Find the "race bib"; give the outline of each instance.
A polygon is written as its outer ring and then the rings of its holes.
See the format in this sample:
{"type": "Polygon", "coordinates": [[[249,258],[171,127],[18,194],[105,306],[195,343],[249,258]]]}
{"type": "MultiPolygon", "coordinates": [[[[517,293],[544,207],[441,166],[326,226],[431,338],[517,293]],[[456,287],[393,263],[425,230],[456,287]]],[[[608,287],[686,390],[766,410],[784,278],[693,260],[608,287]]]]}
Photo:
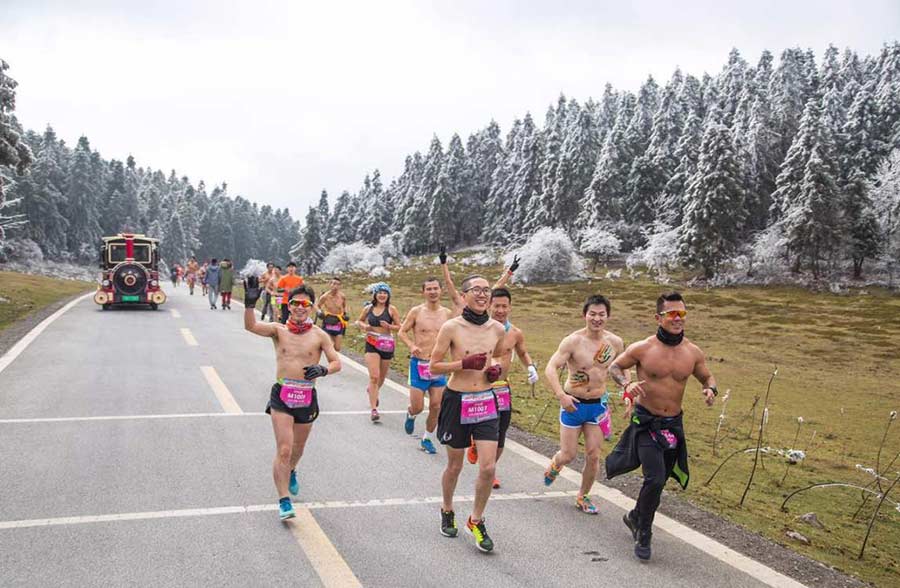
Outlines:
{"type": "Polygon", "coordinates": [[[492,389],[484,392],[466,393],[461,393],[461,409],[460,420],[461,424],[473,424],[495,419],[497,418],[497,406],[492,389]]]}
{"type": "Polygon", "coordinates": [[[418,373],[420,379],[425,380],[433,380],[434,378],[430,370],[430,362],[420,360],[417,365],[417,369],[418,373]]]}
{"type": "Polygon", "coordinates": [[[387,352],[393,352],[395,348],[395,342],[392,336],[372,333],[368,334],[366,339],[368,343],[380,351],[387,352]]]}
{"type": "Polygon", "coordinates": [[[494,383],[493,391],[496,398],[498,411],[511,411],[511,391],[509,385],[503,381],[499,381],[494,383]]]}
{"type": "Polygon", "coordinates": [[[336,323],[324,323],[324,329],[328,332],[340,333],[343,328],[340,322],[336,323]]]}
{"type": "Polygon", "coordinates": [[[603,435],[605,440],[609,440],[612,436],[611,425],[611,417],[608,408],[601,418],[598,424],[603,435]]]}
{"type": "Polygon", "coordinates": [[[302,380],[284,379],[280,391],[280,400],[289,408],[302,408],[309,407],[312,403],[314,388],[314,383],[307,380],[302,380]]]}
{"type": "Polygon", "coordinates": [[[650,436],[662,446],[667,447],[668,450],[675,449],[677,446],[677,438],[670,430],[666,429],[661,429],[659,432],[663,438],[662,442],[658,440],[656,434],[652,431],[650,431],[650,436]]]}

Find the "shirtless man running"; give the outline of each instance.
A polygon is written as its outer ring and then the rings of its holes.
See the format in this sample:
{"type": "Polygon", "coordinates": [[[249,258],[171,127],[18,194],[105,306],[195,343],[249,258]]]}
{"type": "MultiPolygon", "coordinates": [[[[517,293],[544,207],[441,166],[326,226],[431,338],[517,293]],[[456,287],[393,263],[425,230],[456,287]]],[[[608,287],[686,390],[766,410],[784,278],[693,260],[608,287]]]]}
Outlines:
{"type": "MultiPolygon", "coordinates": [[[[512,409],[512,396],[510,384],[507,379],[514,352],[528,369],[528,382],[533,385],[537,382],[539,378],[537,370],[525,346],[524,333],[509,321],[511,310],[511,293],[507,288],[495,287],[492,291],[490,308],[491,318],[503,325],[506,332],[498,353],[492,357],[491,363],[501,367],[501,376],[492,386],[498,402],[499,418],[499,434],[496,460],[499,461],[505,445],[506,434],[511,423],[512,409]]],[[[477,448],[474,439],[467,452],[467,460],[473,464],[477,463],[477,448]]],[[[493,484],[494,489],[500,488],[500,480],[495,477],[493,484]]]]}
{"type": "Polygon", "coordinates": [[[342,338],[346,331],[349,318],[347,311],[347,298],[341,290],[341,279],[335,275],[331,281],[329,290],[322,294],[316,306],[318,314],[322,320],[322,328],[332,337],[336,351],[341,351],[342,338]]]}
{"type": "Polygon", "coordinates": [[[585,327],[565,337],[544,370],[549,386],[560,401],[560,450],[553,456],[544,474],[544,483],[548,486],[554,482],[564,466],[572,461],[577,454],[579,436],[583,433],[585,442],[585,462],[579,494],[576,499],[576,506],[586,514],[598,514],[589,496],[599,468],[600,449],[605,435],[603,429],[609,427],[608,394],[606,388],[608,370],[615,357],[624,351],[622,338],[604,329],[612,311],[609,300],[600,294],[588,297],[583,307],[585,327]],[[558,370],[567,367],[568,377],[563,388],[559,381],[558,370]]]}
{"type": "Polygon", "coordinates": [[[249,277],[245,284],[245,301],[244,326],[246,330],[260,336],[271,338],[275,346],[276,364],[276,383],[272,386],[266,410],[271,416],[277,449],[273,464],[273,477],[279,497],[279,515],[282,520],[295,517],[290,495],[298,495],[299,489],[296,474],[296,468],[319,411],[315,379],[339,372],[341,364],[330,338],[325,332],[314,326],[310,317],[315,298],[314,291],[302,285],[291,291],[287,297],[290,313],[286,323],[256,321],[255,306],[262,292],[256,277],[249,277]],[[328,360],[328,366],[318,365],[323,352],[328,360]]]}
{"type": "Polygon", "coordinates": [[[504,326],[489,318],[488,311],[491,289],[487,280],[480,276],[470,276],[461,283],[465,304],[461,316],[449,320],[440,328],[430,361],[432,374],[452,374],[442,398],[438,426],[438,438],[447,448],[448,462],[442,478],[441,533],[450,538],[458,534],[453,507],[453,497],[463,464],[464,454],[470,439],[474,437],[478,450],[479,473],[476,482],[473,510],[465,526],[473,536],[479,549],[489,553],[493,548],[493,543],[486,530],[483,514],[490,495],[494,478],[499,428],[497,405],[491,385],[500,378],[500,366],[488,365],[488,358],[498,353],[505,334],[504,326]],[[449,351],[450,361],[443,361],[449,351]]]}
{"type": "Polygon", "coordinates": [[[684,337],[684,325],[687,312],[683,298],[677,291],[660,295],[656,304],[657,334],[633,343],[613,363],[609,370],[612,378],[624,388],[626,400],[634,399],[633,415],[618,444],[605,460],[608,479],[642,466],[644,480],[635,509],[625,514],[622,520],[633,534],[635,556],[645,561],[651,557],[652,524],[667,478],[674,477],[684,489],[689,481],[686,444],[682,418],[682,404],[687,381],[692,374],[700,383],[707,406],[712,406],[717,395],[716,381],[706,364],[704,351],[684,337]],[[638,381],[631,382],[627,371],[636,365],[638,381]]]}
{"type": "Polygon", "coordinates": [[[425,302],[412,308],[405,318],[398,333],[399,337],[410,349],[409,381],[409,393],[410,401],[404,426],[406,434],[413,435],[415,426],[415,417],[424,410],[424,395],[429,394],[429,411],[420,445],[427,454],[436,454],[435,435],[443,391],[447,382],[446,376],[436,376],[431,373],[429,362],[438,332],[442,325],[453,316],[453,311],[439,304],[442,294],[441,285],[437,278],[429,277],[422,283],[422,292],[425,302]],[[412,331],[412,338],[407,334],[412,331]]]}

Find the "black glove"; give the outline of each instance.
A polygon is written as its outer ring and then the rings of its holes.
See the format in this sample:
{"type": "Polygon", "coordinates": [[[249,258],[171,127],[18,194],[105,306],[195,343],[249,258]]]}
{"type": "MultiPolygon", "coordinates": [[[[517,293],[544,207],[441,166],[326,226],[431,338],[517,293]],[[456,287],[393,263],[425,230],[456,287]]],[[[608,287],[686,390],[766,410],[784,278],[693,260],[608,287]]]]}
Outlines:
{"type": "Polygon", "coordinates": [[[447,255],[446,248],[445,244],[440,246],[439,259],[441,264],[443,265],[447,263],[447,255]]]}
{"type": "Polygon", "coordinates": [[[245,289],[244,303],[245,307],[251,309],[255,308],[257,302],[260,297],[262,292],[259,285],[259,279],[255,276],[249,276],[244,282],[244,291],[245,289]]]}
{"type": "Polygon", "coordinates": [[[328,375],[328,371],[326,367],[319,365],[312,365],[304,367],[304,378],[307,380],[311,380],[328,375]]]}
{"type": "Polygon", "coordinates": [[[519,260],[520,262],[518,255],[515,255],[512,263],[509,268],[509,273],[513,273],[518,269],[519,265],[519,260]]]}

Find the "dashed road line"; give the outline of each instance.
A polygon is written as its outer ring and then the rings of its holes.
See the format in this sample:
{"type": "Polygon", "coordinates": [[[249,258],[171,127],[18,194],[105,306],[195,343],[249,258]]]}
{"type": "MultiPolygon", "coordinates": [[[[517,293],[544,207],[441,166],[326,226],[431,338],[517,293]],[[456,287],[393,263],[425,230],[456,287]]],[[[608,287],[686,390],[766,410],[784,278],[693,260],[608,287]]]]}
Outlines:
{"type": "Polygon", "coordinates": [[[198,346],[198,342],[194,337],[189,328],[180,328],[180,331],[186,343],[190,346],[198,346]]]}
{"type": "Polygon", "coordinates": [[[182,317],[181,312],[176,309],[170,309],[170,312],[172,317],[177,319],[182,317]]]}
{"type": "Polygon", "coordinates": [[[238,414],[242,414],[243,412],[231,393],[216,371],[214,367],[210,366],[201,366],[200,368],[203,374],[223,409],[227,413],[238,414]]]}
{"type": "Polygon", "coordinates": [[[308,508],[296,508],[296,518],[288,521],[290,530],[321,580],[326,587],[358,587],[362,585],[345,560],[340,554],[317,522],[308,508]]]}
{"type": "MultiPolygon", "coordinates": [[[[269,503],[243,506],[232,506],[154,511],[49,518],[7,521],[0,521],[0,530],[53,526],[63,526],[85,524],[172,518],[210,516],[253,513],[278,510],[278,505],[269,503]]],[[[300,503],[294,503],[295,510],[302,509],[315,510],[324,509],[373,508],[438,504],[443,500],[439,495],[415,498],[393,498],[351,501],[324,501],[300,503]]],[[[569,498],[577,495],[577,490],[567,491],[492,493],[491,501],[506,501],[569,498]]],[[[474,502],[474,495],[454,496],[454,502],[474,502]]]]}

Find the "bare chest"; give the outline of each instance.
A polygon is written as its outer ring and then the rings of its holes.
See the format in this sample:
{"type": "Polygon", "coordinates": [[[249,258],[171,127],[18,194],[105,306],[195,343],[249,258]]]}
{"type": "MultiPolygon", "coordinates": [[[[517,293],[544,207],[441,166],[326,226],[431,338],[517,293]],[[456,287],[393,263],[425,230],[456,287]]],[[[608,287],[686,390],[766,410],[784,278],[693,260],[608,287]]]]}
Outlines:
{"type": "Polygon", "coordinates": [[[673,348],[655,347],[647,352],[641,360],[640,365],[642,376],[654,380],[672,379],[679,382],[684,382],[692,375],[695,365],[694,354],[686,348],[677,347],[673,348]]]}

